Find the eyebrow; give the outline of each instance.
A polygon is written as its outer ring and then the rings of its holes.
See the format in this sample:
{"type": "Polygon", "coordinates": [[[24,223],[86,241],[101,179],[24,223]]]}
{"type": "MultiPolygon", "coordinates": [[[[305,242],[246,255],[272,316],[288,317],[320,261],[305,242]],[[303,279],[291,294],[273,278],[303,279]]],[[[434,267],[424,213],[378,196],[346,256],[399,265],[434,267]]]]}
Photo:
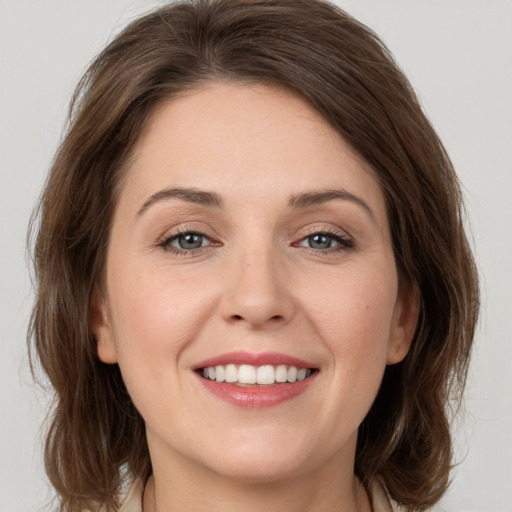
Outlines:
{"type": "MultiPolygon", "coordinates": [[[[214,192],[206,191],[194,188],[187,188],[177,187],[175,188],[166,188],[155,193],[148,198],[137,212],[137,216],[141,215],[156,203],[173,198],[205,206],[221,208],[225,205],[221,196],[214,192]]],[[[351,202],[363,208],[374,222],[376,222],[375,215],[367,203],[357,196],[343,189],[328,189],[330,190],[311,191],[307,191],[292,195],[289,200],[288,204],[291,209],[303,209],[325,203],[335,199],[339,199],[351,202]]]]}
{"type": "Polygon", "coordinates": [[[149,197],[137,212],[137,216],[141,215],[146,211],[154,204],[164,200],[175,198],[188,202],[206,206],[222,208],[223,204],[223,200],[218,194],[193,188],[179,188],[167,188],[159,191],[149,197]]]}
{"type": "Polygon", "coordinates": [[[377,222],[374,213],[368,204],[364,200],[344,189],[328,189],[330,190],[308,191],[296,194],[291,197],[289,203],[290,208],[301,209],[322,204],[335,199],[339,199],[351,202],[363,208],[372,220],[373,222],[377,222]]]}

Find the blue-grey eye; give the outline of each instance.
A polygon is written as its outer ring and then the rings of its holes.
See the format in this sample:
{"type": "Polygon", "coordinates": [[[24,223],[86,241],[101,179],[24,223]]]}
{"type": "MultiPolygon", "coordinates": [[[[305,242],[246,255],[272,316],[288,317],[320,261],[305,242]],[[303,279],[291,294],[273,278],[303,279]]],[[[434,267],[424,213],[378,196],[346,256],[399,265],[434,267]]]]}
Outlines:
{"type": "Polygon", "coordinates": [[[305,239],[309,247],[315,249],[325,249],[332,248],[333,244],[337,243],[333,238],[333,237],[322,233],[319,233],[309,236],[305,239]]]}
{"type": "Polygon", "coordinates": [[[353,248],[354,244],[352,240],[340,234],[325,232],[317,232],[303,238],[295,245],[302,247],[326,252],[342,250],[349,250],[353,248]]]}
{"type": "Polygon", "coordinates": [[[169,241],[169,245],[180,248],[180,249],[189,250],[197,249],[201,247],[206,244],[207,238],[205,235],[197,233],[190,232],[181,234],[174,237],[169,241]]]}

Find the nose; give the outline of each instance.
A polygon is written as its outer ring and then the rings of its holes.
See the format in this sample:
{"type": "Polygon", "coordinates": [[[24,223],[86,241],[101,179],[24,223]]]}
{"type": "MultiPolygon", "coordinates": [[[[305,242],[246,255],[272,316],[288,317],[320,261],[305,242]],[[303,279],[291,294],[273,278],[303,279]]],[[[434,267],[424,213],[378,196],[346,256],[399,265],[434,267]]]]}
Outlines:
{"type": "Polygon", "coordinates": [[[244,325],[252,330],[262,329],[267,330],[276,329],[285,325],[293,318],[295,306],[289,285],[289,276],[279,255],[274,254],[271,250],[259,250],[247,251],[229,262],[221,305],[221,312],[224,319],[227,323],[244,325]]]}

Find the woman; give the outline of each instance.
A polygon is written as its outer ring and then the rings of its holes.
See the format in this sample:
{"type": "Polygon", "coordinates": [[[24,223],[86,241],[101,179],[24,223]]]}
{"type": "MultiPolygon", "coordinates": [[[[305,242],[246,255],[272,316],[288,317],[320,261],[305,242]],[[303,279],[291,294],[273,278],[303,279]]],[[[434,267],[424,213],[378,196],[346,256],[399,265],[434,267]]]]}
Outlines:
{"type": "Polygon", "coordinates": [[[65,510],[302,510],[343,511],[426,510],[439,500],[448,486],[452,455],[447,406],[462,392],[478,310],[477,277],[461,220],[461,197],[453,167],[407,81],[380,40],[364,26],[330,4],[315,0],[221,0],[179,3],[162,8],[131,24],[98,56],[79,85],[72,107],[70,129],[57,155],[39,208],[40,224],[34,252],[38,289],[31,330],[37,354],[56,391],[56,405],[46,444],[46,469],[65,510]]]}

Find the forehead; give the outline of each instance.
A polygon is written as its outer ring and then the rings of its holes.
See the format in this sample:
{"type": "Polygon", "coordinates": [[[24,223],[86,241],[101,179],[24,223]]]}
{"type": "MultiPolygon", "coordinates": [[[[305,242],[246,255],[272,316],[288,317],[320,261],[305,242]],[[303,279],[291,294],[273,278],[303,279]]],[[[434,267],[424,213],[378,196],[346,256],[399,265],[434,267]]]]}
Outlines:
{"type": "Polygon", "coordinates": [[[242,197],[250,191],[250,198],[288,197],[305,189],[325,189],[344,187],[370,201],[384,203],[383,194],[370,169],[323,117],[298,96],[286,90],[259,84],[213,83],[162,103],[151,115],[135,148],[126,176],[124,186],[132,201],[138,201],[162,188],[171,186],[196,187],[214,190],[228,197],[242,197]]]}

